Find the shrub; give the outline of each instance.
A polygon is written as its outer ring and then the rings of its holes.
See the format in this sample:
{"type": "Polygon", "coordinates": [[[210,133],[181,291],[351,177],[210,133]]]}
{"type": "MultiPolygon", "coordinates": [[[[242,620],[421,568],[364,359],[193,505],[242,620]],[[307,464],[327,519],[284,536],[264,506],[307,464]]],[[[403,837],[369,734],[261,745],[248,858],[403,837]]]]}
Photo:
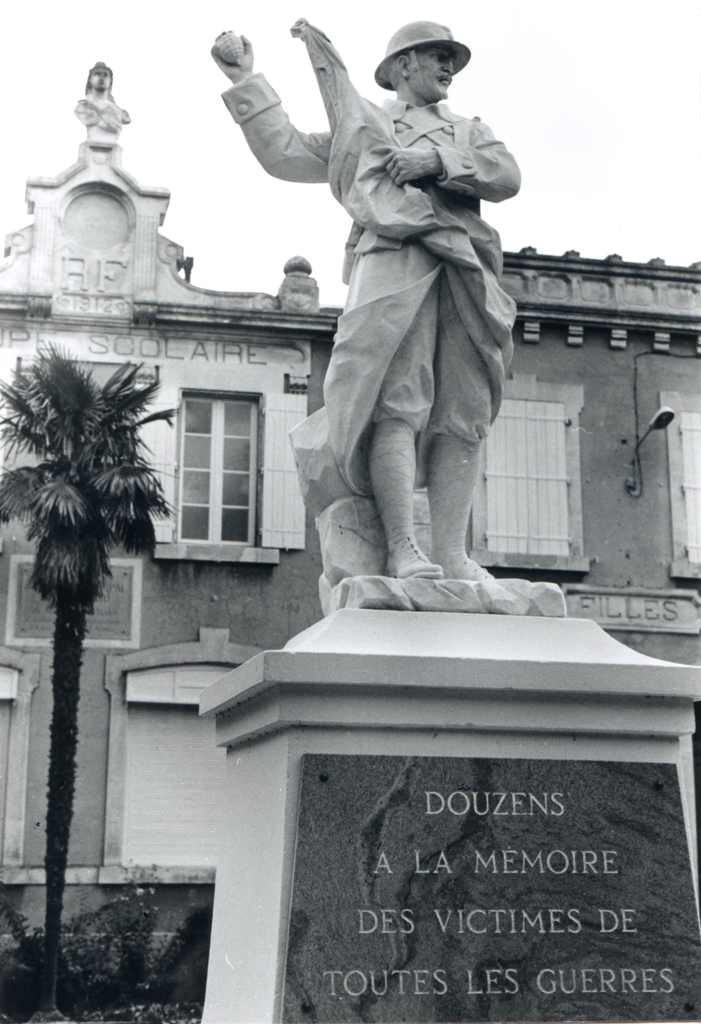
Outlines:
{"type": "MultiPolygon", "coordinates": [[[[175,933],[169,936],[155,933],[158,909],[149,898],[154,892],[134,886],[101,907],[78,915],[62,928],[59,964],[58,1005],[75,1019],[98,1020],[108,1011],[110,1019],[122,1019],[147,1024],[152,1021],[188,1021],[199,1017],[204,994],[211,914],[210,908],[197,908],[175,933]]],[[[37,928],[30,932],[27,921],[0,895],[0,919],[5,918],[12,943],[0,955],[0,1011],[16,1019],[26,1019],[36,1008],[43,956],[43,932],[37,928]]]]}

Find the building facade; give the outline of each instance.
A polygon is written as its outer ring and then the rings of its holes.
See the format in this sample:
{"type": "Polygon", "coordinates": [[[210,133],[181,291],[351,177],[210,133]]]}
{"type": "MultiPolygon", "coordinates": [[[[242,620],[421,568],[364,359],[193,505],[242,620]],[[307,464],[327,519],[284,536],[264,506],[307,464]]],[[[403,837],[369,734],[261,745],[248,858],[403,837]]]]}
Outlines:
{"type": "MultiPolygon", "coordinates": [[[[185,251],[160,232],[170,197],[165,189],[141,187],[123,168],[117,142],[91,137],[81,147],[77,163],[55,179],[30,179],[26,192],[34,223],[8,235],[5,263],[0,268],[0,373],[4,379],[48,344],[60,345],[104,381],[123,361],[140,363],[143,379],[159,379],[159,406],[176,409],[176,425],[152,424],[146,439],[175,516],[159,526],[153,558],[113,557],[111,586],[91,618],[83,670],[75,815],[69,856],[67,910],[98,903],[129,882],[157,886],[166,923],[211,900],[216,860],[217,781],[224,753],[213,744],[213,723],[196,715],[201,688],[262,649],[277,647],[322,616],[316,587],[321,565],[313,522],[305,518],[287,433],[319,405],[339,309],[322,308],[309,264],[299,256],[288,261],[278,294],[213,292],[191,285],[185,251]]],[[[653,657],[699,664],[701,552],[701,265],[683,268],[606,259],[543,256],[528,248],[506,255],[504,285],[519,303],[514,355],[503,411],[489,437],[468,540],[472,556],[497,575],[554,580],[566,589],[570,614],[593,618],[619,640],[653,657]],[[674,420],[639,443],[660,406],[670,407],[674,420]]],[[[13,904],[38,922],[42,902],[45,798],[50,710],[51,615],[28,585],[33,549],[15,522],[1,532],[0,576],[0,874],[13,904]]],[[[430,532],[425,495],[418,493],[416,518],[427,544],[430,532]]]]}
{"type": "MultiPolygon", "coordinates": [[[[0,268],[0,373],[3,379],[50,344],[69,352],[102,383],[124,362],[139,363],[143,380],[159,380],[158,407],[177,410],[173,428],[161,422],[144,427],[144,436],[174,516],[158,526],[154,558],[113,557],[110,586],[90,620],[82,675],[77,786],[68,871],[67,912],[114,893],[113,886],[132,882],[162,884],[166,926],[169,900],[176,920],[211,895],[215,862],[216,780],[224,753],[214,747],[212,723],[198,719],[198,694],[209,682],[265,647],[277,647],[319,617],[317,587],[320,565],[298,487],[288,431],[321,402],[321,387],[338,311],[321,311],[310,265],[301,256],[287,261],[277,295],[211,292],[189,284],[192,261],[160,231],[170,198],[167,190],[142,188],[121,166],[121,149],[114,138],[87,138],[75,165],[56,178],[29,180],[26,198],[35,223],[8,236],[5,261],[0,268]]],[[[15,522],[3,531],[0,561],[0,616],[4,631],[0,660],[0,873],[8,897],[37,924],[41,919],[50,690],[52,615],[28,584],[34,552],[15,522]]]]}

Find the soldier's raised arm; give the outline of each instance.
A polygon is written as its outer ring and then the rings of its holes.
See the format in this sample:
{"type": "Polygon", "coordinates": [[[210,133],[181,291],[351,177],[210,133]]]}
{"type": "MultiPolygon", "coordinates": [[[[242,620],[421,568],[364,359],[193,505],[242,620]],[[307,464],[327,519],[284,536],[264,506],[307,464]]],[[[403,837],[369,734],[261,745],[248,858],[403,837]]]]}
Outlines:
{"type": "Polygon", "coordinates": [[[280,98],[262,74],[253,72],[254,58],[252,43],[244,36],[238,37],[229,31],[218,36],[210,52],[217,65],[232,84],[221,96],[235,122],[240,125],[250,149],[263,168],[274,177],[289,181],[314,183],[327,181],[327,165],[331,139],[330,132],[306,134],[297,130],[282,107],[280,98]]]}

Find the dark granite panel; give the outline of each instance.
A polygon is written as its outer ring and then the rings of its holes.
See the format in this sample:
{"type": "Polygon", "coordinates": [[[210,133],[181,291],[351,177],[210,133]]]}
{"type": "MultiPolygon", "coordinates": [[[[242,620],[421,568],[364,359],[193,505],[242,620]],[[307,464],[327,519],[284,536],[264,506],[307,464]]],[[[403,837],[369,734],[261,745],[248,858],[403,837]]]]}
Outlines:
{"type": "Polygon", "coordinates": [[[668,764],[457,758],[308,755],[304,756],[283,1007],[284,1022],[572,1021],[698,1020],[701,1009],[701,946],[676,767],[668,764]]]}

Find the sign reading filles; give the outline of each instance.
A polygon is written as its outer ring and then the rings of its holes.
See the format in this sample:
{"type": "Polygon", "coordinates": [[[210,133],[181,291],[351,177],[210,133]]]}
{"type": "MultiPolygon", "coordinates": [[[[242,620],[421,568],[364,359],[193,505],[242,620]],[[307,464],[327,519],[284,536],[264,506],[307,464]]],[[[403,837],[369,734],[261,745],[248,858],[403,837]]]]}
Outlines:
{"type": "Polygon", "coordinates": [[[697,1019],[701,1010],[701,945],[676,767],[670,764],[321,755],[304,755],[283,1006],[283,1021],[411,1021],[684,1020],[697,1019]]]}

